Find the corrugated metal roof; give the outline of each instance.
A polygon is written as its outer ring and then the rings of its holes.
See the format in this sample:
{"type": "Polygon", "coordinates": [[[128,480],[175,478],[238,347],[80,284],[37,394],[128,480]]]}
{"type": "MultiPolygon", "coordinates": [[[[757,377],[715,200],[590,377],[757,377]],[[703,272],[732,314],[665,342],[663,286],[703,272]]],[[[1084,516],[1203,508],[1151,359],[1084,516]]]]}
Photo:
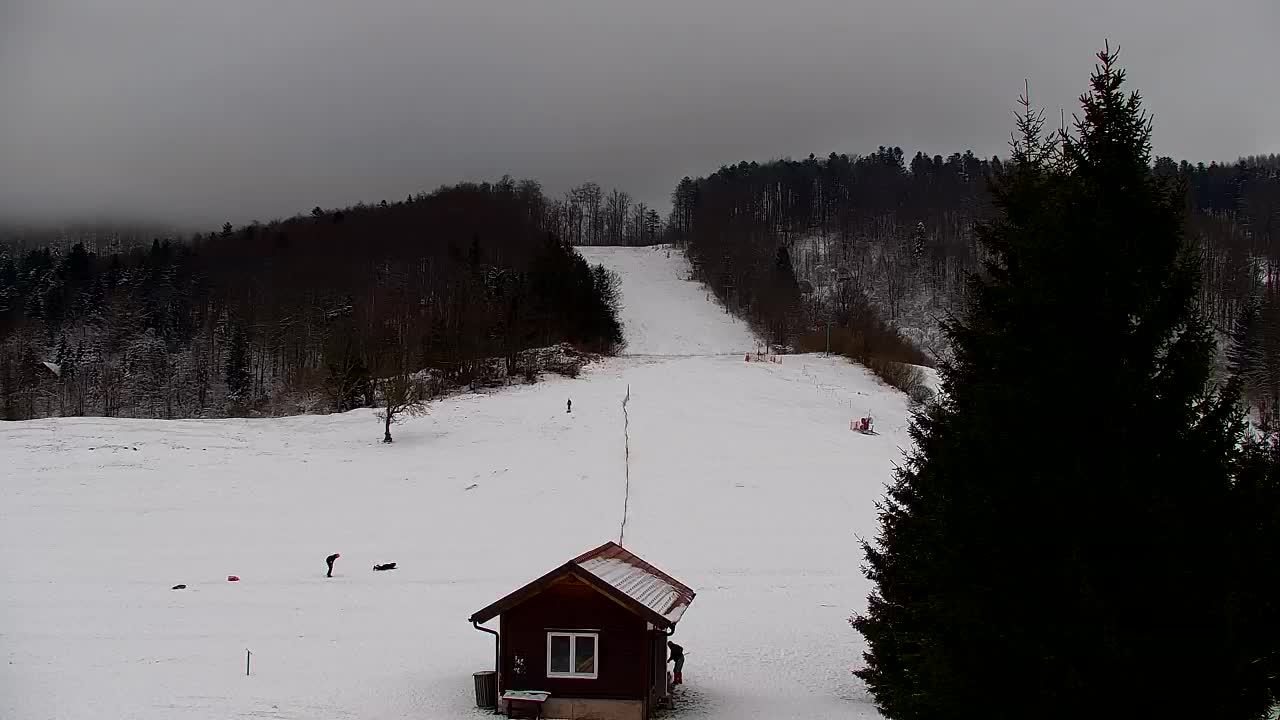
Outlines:
{"type": "Polygon", "coordinates": [[[485,622],[543,591],[558,579],[568,575],[576,575],[599,591],[614,598],[662,629],[670,628],[680,620],[695,596],[695,591],[613,542],[609,542],[568,562],[472,615],[469,622],[485,622]]]}
{"type": "Polygon", "coordinates": [[[573,564],[658,614],[672,624],[678,622],[694,598],[694,591],[612,541],[573,560],[573,564]]]}

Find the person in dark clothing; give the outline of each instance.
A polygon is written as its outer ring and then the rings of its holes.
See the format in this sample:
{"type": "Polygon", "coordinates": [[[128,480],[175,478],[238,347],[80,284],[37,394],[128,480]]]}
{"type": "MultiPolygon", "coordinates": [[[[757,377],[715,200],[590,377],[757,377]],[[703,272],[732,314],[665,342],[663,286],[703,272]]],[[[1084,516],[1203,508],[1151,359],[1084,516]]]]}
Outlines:
{"type": "Polygon", "coordinates": [[[334,553],[326,558],[326,562],[328,567],[328,571],[326,575],[327,578],[331,578],[334,562],[340,557],[340,553],[334,553]]]}
{"type": "Polygon", "coordinates": [[[567,400],[566,411],[567,413],[571,413],[572,402],[571,398],[567,400]]]}
{"type": "Polygon", "coordinates": [[[671,641],[667,641],[670,652],[669,662],[674,662],[674,670],[673,685],[678,685],[682,684],[682,671],[684,663],[684,651],[683,647],[671,641]]]}

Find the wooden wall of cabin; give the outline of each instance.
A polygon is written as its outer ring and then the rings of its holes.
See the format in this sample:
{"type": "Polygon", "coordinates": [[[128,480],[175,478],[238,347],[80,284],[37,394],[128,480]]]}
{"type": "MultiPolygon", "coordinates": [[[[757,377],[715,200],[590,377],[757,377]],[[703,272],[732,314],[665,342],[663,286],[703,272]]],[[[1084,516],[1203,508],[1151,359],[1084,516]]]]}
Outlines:
{"type": "Polygon", "coordinates": [[[648,632],[649,640],[649,651],[648,656],[649,676],[648,680],[649,706],[654,707],[668,700],[668,688],[666,684],[667,658],[667,649],[666,644],[668,635],[660,630],[653,630],[648,632]]]}
{"type": "Polygon", "coordinates": [[[651,648],[645,620],[619,603],[572,576],[555,582],[545,590],[502,614],[500,628],[502,635],[502,689],[544,690],[558,697],[643,699],[647,697],[651,648]],[[598,632],[597,659],[598,679],[547,678],[547,634],[549,630],[582,631],[598,632]],[[517,658],[523,659],[518,669],[517,658]]]}

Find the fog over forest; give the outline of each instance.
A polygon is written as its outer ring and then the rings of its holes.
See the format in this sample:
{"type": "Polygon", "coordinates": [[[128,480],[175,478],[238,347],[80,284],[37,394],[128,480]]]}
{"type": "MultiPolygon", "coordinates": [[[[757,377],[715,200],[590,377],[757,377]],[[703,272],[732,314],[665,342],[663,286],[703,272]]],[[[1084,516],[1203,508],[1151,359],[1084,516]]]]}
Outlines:
{"type": "Polygon", "coordinates": [[[1110,38],[1157,116],[1157,153],[1198,163],[1280,151],[1280,94],[1274,90],[1280,8],[1273,0],[1233,0],[1227,3],[1083,0],[1069,4],[996,0],[870,2],[866,0],[771,2],[756,0],[501,3],[471,0],[341,2],[305,0],[176,3],[163,0],[5,0],[0,3],[0,217],[14,222],[105,217],[154,220],[204,230],[363,201],[393,200],[459,180],[493,180],[503,175],[537,178],[552,196],[586,179],[621,189],[665,213],[674,181],[741,160],[873,152],[880,144],[944,154],[971,149],[981,158],[1004,153],[1017,96],[1027,78],[1038,105],[1071,112],[1095,50],[1110,38]]]}

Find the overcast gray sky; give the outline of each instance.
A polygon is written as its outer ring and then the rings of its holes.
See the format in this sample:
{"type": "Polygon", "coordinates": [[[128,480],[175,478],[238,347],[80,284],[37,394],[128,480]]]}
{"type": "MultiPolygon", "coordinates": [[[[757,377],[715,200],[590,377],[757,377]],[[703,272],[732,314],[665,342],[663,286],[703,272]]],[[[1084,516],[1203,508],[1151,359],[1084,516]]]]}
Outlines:
{"type": "Polygon", "coordinates": [[[1005,152],[1015,100],[1027,77],[1037,104],[1072,110],[1104,38],[1122,47],[1122,60],[1155,115],[1157,153],[1205,161],[1280,150],[1280,6],[1278,0],[830,0],[505,0],[0,0],[0,219],[51,219],[105,212],[207,226],[287,216],[309,208],[397,198],[456,180],[535,176],[553,194],[588,178],[662,205],[675,180],[739,160],[871,151],[882,144],[943,154],[971,148],[983,155],[1005,152]]]}

